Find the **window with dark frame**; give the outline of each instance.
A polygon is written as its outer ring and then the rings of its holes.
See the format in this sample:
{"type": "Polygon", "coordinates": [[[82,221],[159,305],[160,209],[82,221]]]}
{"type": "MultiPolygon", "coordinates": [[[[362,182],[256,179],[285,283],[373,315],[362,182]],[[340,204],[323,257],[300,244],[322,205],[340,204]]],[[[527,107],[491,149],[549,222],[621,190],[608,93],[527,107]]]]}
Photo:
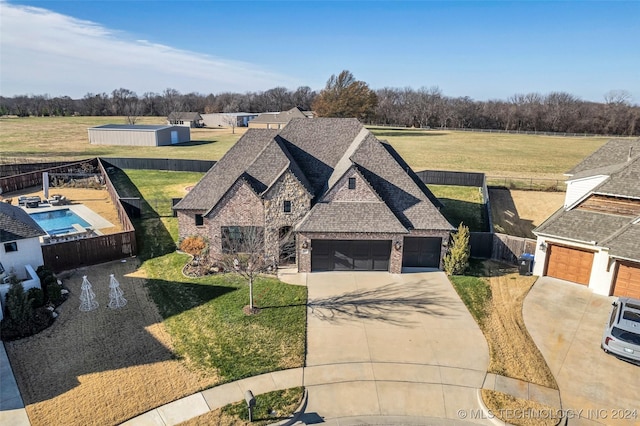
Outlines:
{"type": "Polygon", "coordinates": [[[198,226],[203,226],[204,224],[203,216],[200,214],[195,214],[195,225],[198,226]]]}
{"type": "Polygon", "coordinates": [[[4,249],[6,253],[18,251],[17,242],[10,242],[4,244],[4,249]]]}
{"type": "Polygon", "coordinates": [[[348,179],[348,189],[352,190],[356,189],[356,178],[352,177],[351,177],[349,178],[348,179]]]}
{"type": "Polygon", "coordinates": [[[263,244],[264,228],[260,227],[246,226],[223,226],[221,229],[221,240],[223,253],[237,253],[248,252],[257,248],[257,245],[263,244]]]}
{"type": "Polygon", "coordinates": [[[292,206],[291,201],[287,200],[286,199],[283,203],[283,209],[284,213],[291,213],[292,206]]]}

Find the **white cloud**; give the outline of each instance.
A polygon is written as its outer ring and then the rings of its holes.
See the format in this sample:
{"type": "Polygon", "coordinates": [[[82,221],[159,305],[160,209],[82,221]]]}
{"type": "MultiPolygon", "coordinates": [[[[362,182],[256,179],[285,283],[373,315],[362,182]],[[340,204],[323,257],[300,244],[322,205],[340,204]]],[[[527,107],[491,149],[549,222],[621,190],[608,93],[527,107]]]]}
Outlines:
{"type": "Polygon", "coordinates": [[[0,94],[7,96],[30,94],[68,95],[74,98],[82,97],[87,92],[108,92],[121,87],[135,91],[140,95],[145,92],[160,92],[169,86],[183,92],[217,93],[224,91],[244,92],[250,90],[264,90],[279,86],[294,88],[298,83],[295,79],[262,69],[254,64],[223,59],[158,44],[145,40],[128,40],[126,34],[109,29],[97,23],[78,19],[40,8],[14,5],[0,0],[0,94]]]}

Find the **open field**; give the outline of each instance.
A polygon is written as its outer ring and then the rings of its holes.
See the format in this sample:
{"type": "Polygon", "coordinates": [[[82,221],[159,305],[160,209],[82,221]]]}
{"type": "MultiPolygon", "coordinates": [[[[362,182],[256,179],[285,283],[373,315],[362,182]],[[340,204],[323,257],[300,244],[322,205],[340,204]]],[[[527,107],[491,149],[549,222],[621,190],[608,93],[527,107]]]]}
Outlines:
{"type": "MultiPolygon", "coordinates": [[[[484,172],[492,176],[523,176],[529,178],[563,179],[562,173],[568,170],[604,143],[608,138],[518,135],[478,132],[462,132],[433,130],[377,128],[371,129],[378,138],[389,141],[415,170],[431,169],[484,172]]],[[[218,160],[238,138],[245,132],[247,128],[236,128],[236,133],[232,134],[230,129],[191,129],[193,142],[176,146],[160,147],[128,147],[88,145],[87,127],[110,123],[125,123],[124,117],[35,117],[29,118],[0,118],[0,157],[9,158],[43,160],[66,160],[105,156],[199,159],[218,160]]],[[[163,117],[142,117],[139,124],[164,124],[163,117]]]]}
{"type": "MultiPolygon", "coordinates": [[[[90,158],[98,156],[124,157],[173,158],[213,160],[219,159],[240,136],[245,132],[247,128],[236,128],[233,135],[231,129],[191,129],[192,142],[173,146],[157,147],[140,147],[89,145],[87,128],[105,124],[126,124],[125,117],[31,117],[29,118],[0,118],[0,158],[18,159],[31,159],[35,161],[61,161],[90,158]]],[[[163,117],[142,117],[137,124],[166,124],[163,117]]]]}

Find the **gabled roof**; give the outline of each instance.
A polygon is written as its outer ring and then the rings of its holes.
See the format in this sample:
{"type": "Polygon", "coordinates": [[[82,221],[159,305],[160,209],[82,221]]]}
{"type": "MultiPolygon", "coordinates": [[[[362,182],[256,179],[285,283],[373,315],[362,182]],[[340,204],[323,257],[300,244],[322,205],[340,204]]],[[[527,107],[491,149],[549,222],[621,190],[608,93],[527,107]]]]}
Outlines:
{"type": "Polygon", "coordinates": [[[629,224],[616,234],[602,243],[609,248],[609,254],[614,257],[632,260],[640,260],[640,252],[639,248],[640,234],[640,221],[635,221],[633,224],[629,224]]]}
{"type": "Polygon", "coordinates": [[[6,242],[19,240],[38,237],[46,234],[30,215],[20,208],[0,201],[0,242],[6,242]]]}
{"type": "Polygon", "coordinates": [[[196,112],[171,112],[168,117],[168,120],[174,120],[193,121],[202,120],[202,118],[200,114],[196,112]]]}
{"type": "Polygon", "coordinates": [[[565,173],[575,178],[588,176],[592,174],[608,174],[618,166],[628,161],[630,152],[632,159],[640,155],[640,139],[631,140],[627,139],[614,139],[609,141],[569,171],[565,173]],[[599,172],[591,172],[599,169],[599,172]]]}
{"type": "Polygon", "coordinates": [[[386,146],[378,140],[355,119],[325,118],[314,119],[298,118],[292,120],[283,130],[250,129],[174,208],[179,211],[192,209],[210,212],[240,176],[248,181],[256,194],[261,195],[271,187],[283,173],[289,170],[307,190],[315,204],[305,219],[300,223],[301,229],[328,232],[347,232],[347,226],[351,232],[406,232],[411,229],[448,230],[454,229],[441,214],[430,198],[435,199],[413,172],[390,146],[386,146]],[[347,201],[320,202],[324,196],[351,168],[355,168],[376,195],[378,202],[347,201]],[[368,222],[353,225],[355,219],[368,222]]]}
{"type": "Polygon", "coordinates": [[[606,214],[596,212],[577,209],[569,210],[560,209],[534,230],[536,234],[563,238],[587,243],[594,242],[599,244],[630,223],[632,219],[627,216],[606,214]]]}
{"type": "Polygon", "coordinates": [[[310,118],[309,114],[304,112],[298,107],[295,107],[290,110],[276,113],[262,113],[251,122],[254,123],[265,123],[284,124],[295,118],[310,118]]]}
{"type": "Polygon", "coordinates": [[[612,172],[608,179],[607,179],[593,190],[593,193],[640,199],[640,155],[633,159],[622,164],[616,171],[612,172]]]}

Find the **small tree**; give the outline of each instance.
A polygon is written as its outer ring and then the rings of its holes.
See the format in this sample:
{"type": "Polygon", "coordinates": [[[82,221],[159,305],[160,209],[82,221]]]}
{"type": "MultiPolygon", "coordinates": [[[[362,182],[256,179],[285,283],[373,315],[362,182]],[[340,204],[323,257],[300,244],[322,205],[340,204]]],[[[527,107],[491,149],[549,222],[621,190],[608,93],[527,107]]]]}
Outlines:
{"type": "Polygon", "coordinates": [[[237,117],[234,115],[228,114],[223,116],[223,123],[227,125],[232,128],[232,134],[235,134],[235,129],[237,126],[237,117]]]}
{"type": "Polygon", "coordinates": [[[6,310],[7,316],[5,319],[8,327],[13,329],[19,335],[23,336],[28,335],[31,327],[31,323],[33,316],[33,300],[28,298],[27,293],[25,292],[22,284],[18,282],[15,282],[11,284],[6,296],[6,310]]]}
{"type": "Polygon", "coordinates": [[[460,222],[457,232],[453,235],[449,250],[445,256],[444,261],[444,266],[445,272],[449,275],[459,275],[463,274],[469,265],[470,250],[469,241],[469,228],[461,223],[460,222]]]}
{"type": "Polygon", "coordinates": [[[222,243],[223,253],[219,256],[218,260],[221,266],[226,270],[238,274],[247,280],[249,287],[249,314],[257,313],[258,309],[254,307],[253,298],[253,285],[258,275],[270,271],[274,266],[274,262],[269,261],[265,253],[265,232],[263,227],[245,226],[236,226],[223,228],[222,237],[222,243]]]}

